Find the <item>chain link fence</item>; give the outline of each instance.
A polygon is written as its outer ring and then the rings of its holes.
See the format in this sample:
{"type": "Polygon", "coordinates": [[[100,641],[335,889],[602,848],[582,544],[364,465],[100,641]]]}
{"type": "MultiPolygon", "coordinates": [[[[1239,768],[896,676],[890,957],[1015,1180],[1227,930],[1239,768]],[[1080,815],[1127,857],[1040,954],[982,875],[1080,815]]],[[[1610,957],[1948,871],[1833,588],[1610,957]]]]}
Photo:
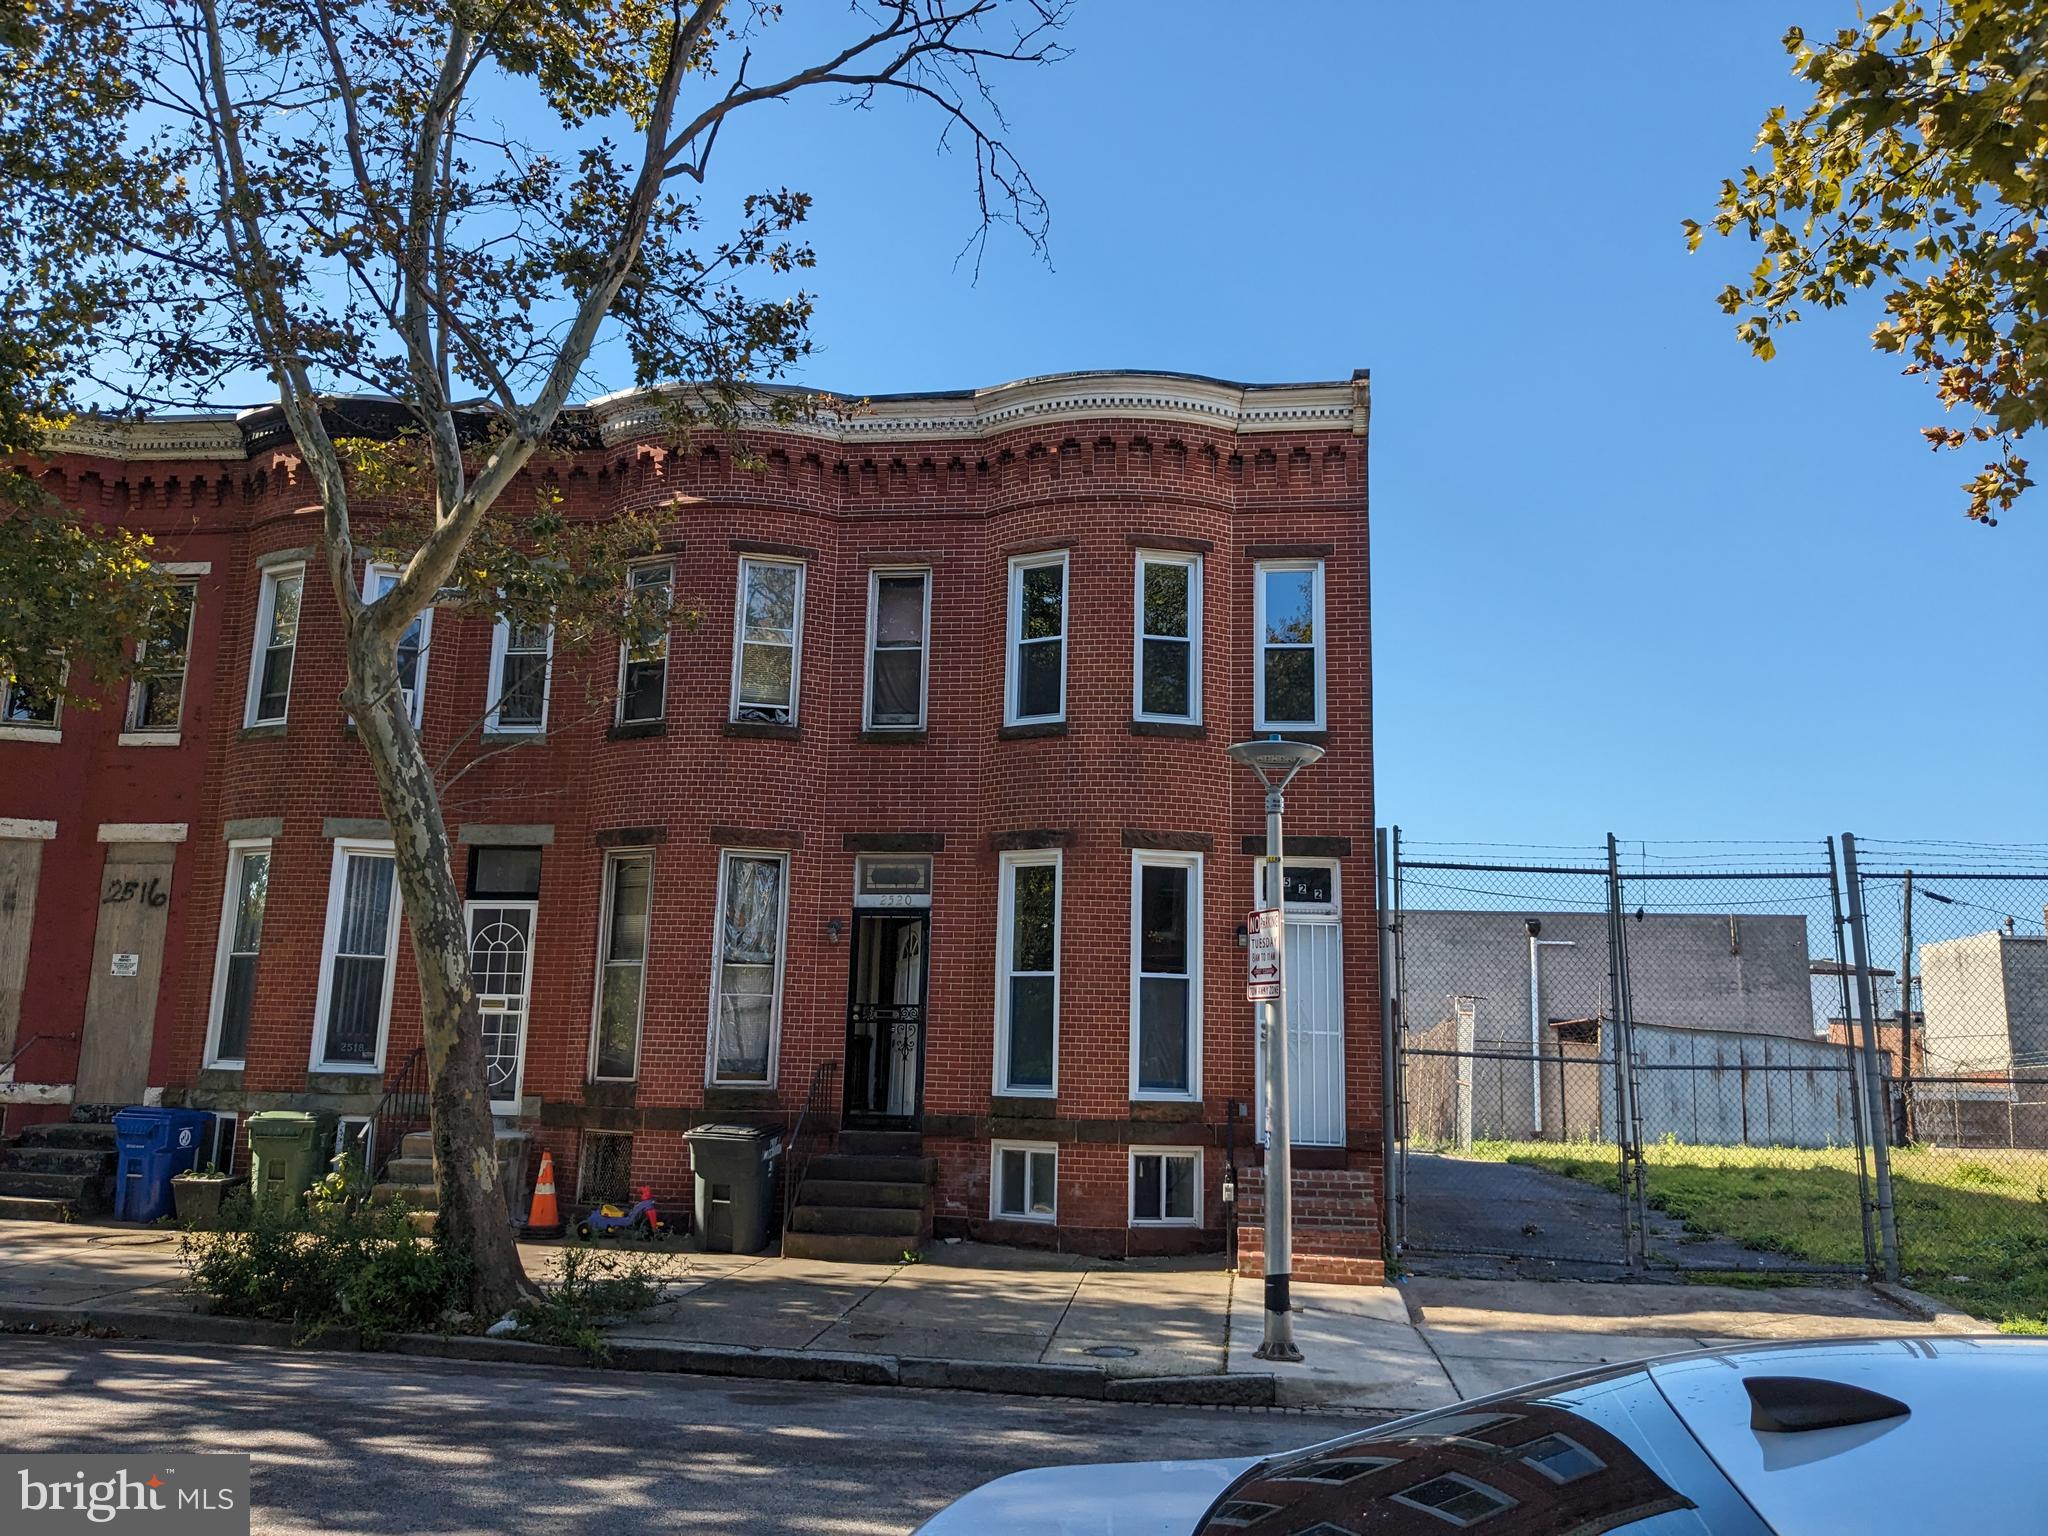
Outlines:
{"type": "Polygon", "coordinates": [[[1395,999],[1393,1238],[1396,1259],[1412,1268],[1452,1268],[1486,1257],[1534,1274],[1626,1269],[1899,1275],[1994,1320],[2048,1319],[2048,848],[1839,840],[1767,844],[1653,843],[1609,838],[1603,846],[1556,847],[1418,843],[1390,833],[1390,983],[1395,999]]]}
{"type": "Polygon", "coordinates": [[[1891,1204],[1900,1270],[1910,1282],[1987,1317],[2036,1320],[2048,1314],[2048,937],[2042,904],[2048,901],[2048,848],[1863,839],[1858,841],[1859,887],[1867,932],[1873,1012],[1872,1042],[1883,1084],[1891,1204]]]}

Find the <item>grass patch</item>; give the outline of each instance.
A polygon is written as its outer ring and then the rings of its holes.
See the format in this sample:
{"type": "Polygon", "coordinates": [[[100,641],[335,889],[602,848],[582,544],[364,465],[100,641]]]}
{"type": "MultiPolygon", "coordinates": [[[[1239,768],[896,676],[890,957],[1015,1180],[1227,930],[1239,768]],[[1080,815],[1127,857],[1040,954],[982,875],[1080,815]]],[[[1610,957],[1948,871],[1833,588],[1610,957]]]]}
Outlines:
{"type": "MultiPolygon", "coordinates": [[[[2048,1333],[2048,1152],[1947,1148],[1923,1145],[1892,1150],[1893,1189],[1903,1268],[1913,1286],[2014,1332],[2048,1333]]],[[[1648,1203],[1679,1220],[1689,1233],[1725,1235],[1747,1247],[1816,1263],[1860,1266],[1864,1261],[1855,1150],[1702,1146],[1665,1141],[1644,1149],[1648,1203]]],[[[1471,1156],[1538,1167],[1611,1190],[1618,1188],[1618,1168],[1612,1147],[1530,1142],[1475,1142],[1471,1156]]]]}

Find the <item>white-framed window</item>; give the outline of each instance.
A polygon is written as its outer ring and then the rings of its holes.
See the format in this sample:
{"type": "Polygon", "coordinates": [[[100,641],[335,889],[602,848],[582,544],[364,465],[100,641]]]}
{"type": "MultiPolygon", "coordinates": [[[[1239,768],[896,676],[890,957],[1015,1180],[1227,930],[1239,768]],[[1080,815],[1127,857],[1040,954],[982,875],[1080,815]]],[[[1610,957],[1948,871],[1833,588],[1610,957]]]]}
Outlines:
{"type": "Polygon", "coordinates": [[[540,733],[546,729],[553,636],[552,624],[524,622],[501,615],[494,623],[489,675],[485,729],[492,733],[540,733]]]}
{"type": "Polygon", "coordinates": [[[991,1218],[1051,1223],[1056,1220],[1058,1147],[1053,1143],[997,1141],[992,1146],[991,1191],[991,1218]]]}
{"type": "Polygon", "coordinates": [[[644,849],[610,852],[604,866],[603,901],[599,934],[598,981],[593,1007],[591,1075],[594,1080],[630,1080],[636,1077],[644,1006],[651,899],[653,855],[644,849]]]}
{"type": "Polygon", "coordinates": [[[1324,565],[1320,560],[1260,561],[1255,574],[1254,729],[1322,729],[1325,725],[1324,565]]]}
{"type": "Polygon", "coordinates": [[[805,565],[799,561],[747,557],[740,560],[736,607],[731,711],[731,721],[791,725],[796,723],[800,676],[805,565]]]}
{"type": "Polygon", "coordinates": [[[395,968],[394,961],[400,912],[395,855],[391,841],[336,840],[317,998],[311,1067],[326,1071],[382,1072],[395,968]]]}
{"type": "Polygon", "coordinates": [[[238,1137],[239,1116],[236,1112],[214,1110],[204,1154],[194,1165],[201,1169],[210,1167],[224,1174],[233,1174],[238,1137]]]}
{"type": "Polygon", "coordinates": [[[1005,725],[1058,722],[1065,719],[1068,556],[1064,550],[1011,558],[1009,563],[1006,662],[1005,725]]]}
{"type": "Polygon", "coordinates": [[[230,842],[225,894],[217,948],[205,1060],[208,1067],[240,1068],[245,1063],[267,894],[272,844],[266,839],[230,842]]]}
{"type": "Polygon", "coordinates": [[[1141,551],[1137,554],[1134,602],[1134,718],[1147,721],[1193,723],[1201,720],[1202,559],[1198,554],[1141,551]]]}
{"type": "MultiPolygon", "coordinates": [[[[661,721],[665,712],[666,673],[669,645],[665,621],[659,632],[642,645],[622,641],[619,665],[617,720],[621,725],[661,721]]],[[[666,612],[673,600],[673,564],[663,561],[633,565],[626,574],[630,596],[666,612]]]]}
{"type": "Polygon", "coordinates": [[[1135,1098],[1198,1099],[1201,1093],[1201,1014],[1202,856],[1198,853],[1135,851],[1132,857],[1131,1004],[1131,1096],[1135,1098]]]}
{"type": "Polygon", "coordinates": [[[40,693],[12,678],[0,682],[0,739],[61,739],[61,702],[58,695],[40,693]]]}
{"type": "Polygon", "coordinates": [[[301,564],[272,566],[262,573],[245,710],[245,727],[286,722],[306,568],[301,564]]]}
{"type": "Polygon", "coordinates": [[[1457,1528],[1470,1526],[1515,1506],[1518,1501],[1510,1495],[1460,1473],[1446,1473],[1391,1495],[1392,1501],[1426,1512],[1457,1528]]]}
{"type": "MultiPolygon", "coordinates": [[[[397,642],[395,660],[400,689],[415,729],[423,720],[423,699],[433,615],[430,605],[415,616],[397,642]]],[[[398,583],[401,573],[396,565],[373,563],[365,567],[364,596],[366,603],[380,599],[398,583]]]]}
{"type": "Polygon", "coordinates": [[[998,927],[996,1093],[1049,1097],[1056,1096],[1058,1047],[1060,908],[1062,861],[1060,849],[1005,853],[1001,859],[998,927]]]}
{"type": "Polygon", "coordinates": [[[773,1084],[778,1056],[789,860],[786,853],[727,850],[721,853],[711,1038],[707,1080],[716,1084],[773,1084]]]}
{"type": "Polygon", "coordinates": [[[1200,1148],[1151,1148],[1135,1147],[1130,1150],[1129,1165],[1130,1202],[1129,1217],[1131,1225],[1199,1226],[1203,1207],[1202,1156],[1200,1148]]]}
{"type": "Polygon", "coordinates": [[[179,582],[172,587],[166,606],[136,647],[137,672],[130,684],[124,732],[176,738],[180,730],[190,641],[196,603],[196,582],[179,582]]]}
{"type": "Polygon", "coordinates": [[[864,676],[864,726],[871,730],[913,730],[925,727],[928,678],[930,570],[875,570],[870,572],[867,641],[867,664],[864,676]]]}

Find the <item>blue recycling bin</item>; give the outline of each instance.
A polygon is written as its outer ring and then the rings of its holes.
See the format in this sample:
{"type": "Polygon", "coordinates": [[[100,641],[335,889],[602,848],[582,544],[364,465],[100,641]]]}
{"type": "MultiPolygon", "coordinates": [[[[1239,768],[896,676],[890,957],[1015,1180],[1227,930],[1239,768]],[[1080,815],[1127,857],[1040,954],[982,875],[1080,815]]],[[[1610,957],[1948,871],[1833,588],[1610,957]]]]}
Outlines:
{"type": "Polygon", "coordinates": [[[154,1221],[172,1212],[171,1178],[176,1174],[192,1169],[208,1140],[213,1116],[207,1111],[132,1106],[115,1115],[117,1161],[114,1212],[116,1219],[144,1222],[154,1221]]]}

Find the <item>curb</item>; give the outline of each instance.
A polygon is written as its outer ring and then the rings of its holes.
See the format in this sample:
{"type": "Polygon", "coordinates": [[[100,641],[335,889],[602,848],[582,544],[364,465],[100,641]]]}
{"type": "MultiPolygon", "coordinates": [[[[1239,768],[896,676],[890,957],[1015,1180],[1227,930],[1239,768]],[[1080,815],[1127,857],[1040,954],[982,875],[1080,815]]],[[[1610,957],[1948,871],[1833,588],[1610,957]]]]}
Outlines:
{"type": "Polygon", "coordinates": [[[1871,1287],[1873,1291],[1917,1319],[1932,1323],[1944,1332],[1979,1336],[1998,1332],[1996,1326],[1938,1299],[1903,1285],[1884,1281],[1873,1281],[1871,1287]]]}
{"type": "MultiPolygon", "coordinates": [[[[1270,1374],[1116,1377],[1100,1366],[965,1360],[693,1343],[661,1343],[627,1337],[614,1340],[604,1369],[641,1373],[682,1374],[852,1385],[939,1389],[1101,1401],[1196,1406],[1274,1407],[1278,1400],[1278,1380],[1270,1374]]],[[[92,1309],[0,1304],[0,1331],[68,1333],[170,1342],[389,1353],[411,1357],[583,1369],[592,1364],[579,1350],[522,1340],[468,1335],[400,1334],[372,1347],[353,1329],[329,1330],[299,1344],[287,1324],[190,1312],[165,1312],[123,1308],[92,1309]]]]}

